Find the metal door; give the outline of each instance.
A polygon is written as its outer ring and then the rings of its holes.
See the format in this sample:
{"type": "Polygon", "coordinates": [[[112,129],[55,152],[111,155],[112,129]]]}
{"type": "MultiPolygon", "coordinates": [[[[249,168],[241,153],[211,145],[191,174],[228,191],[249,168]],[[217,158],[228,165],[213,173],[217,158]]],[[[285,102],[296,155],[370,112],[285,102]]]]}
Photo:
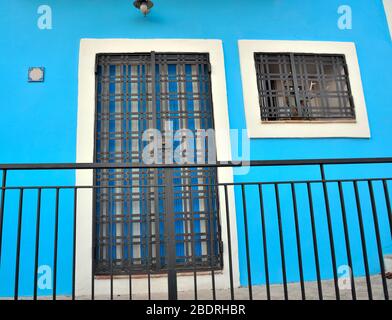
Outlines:
{"type": "MultiPolygon", "coordinates": [[[[210,270],[222,267],[222,251],[219,230],[217,191],[217,170],[213,168],[181,168],[179,164],[175,169],[136,169],[96,170],[95,177],[96,188],[94,199],[95,209],[95,275],[145,274],[166,272],[210,270]]],[[[140,54],[101,54],[97,56],[96,73],[96,121],[95,162],[102,163],[143,164],[143,150],[148,150],[149,141],[143,141],[143,134],[149,129],[156,128],[165,136],[188,128],[197,138],[201,131],[214,128],[211,92],[209,54],[189,53],[159,53],[151,52],[140,54]]],[[[163,143],[159,155],[169,154],[178,148],[182,141],[177,139],[170,148],[163,143]]],[[[203,154],[195,152],[192,160],[206,160],[209,150],[204,147],[203,154]]],[[[194,150],[199,151],[198,145],[203,139],[208,140],[211,136],[196,140],[194,150]]],[[[205,146],[211,145],[210,141],[205,141],[205,146]]]]}

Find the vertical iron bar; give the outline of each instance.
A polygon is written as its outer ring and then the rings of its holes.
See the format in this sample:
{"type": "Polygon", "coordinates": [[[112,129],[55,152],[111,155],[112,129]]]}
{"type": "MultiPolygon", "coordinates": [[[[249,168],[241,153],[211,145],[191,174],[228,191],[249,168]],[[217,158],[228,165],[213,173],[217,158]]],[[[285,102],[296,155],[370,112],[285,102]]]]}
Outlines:
{"type": "MultiPolygon", "coordinates": [[[[114,279],[113,270],[113,253],[112,248],[113,250],[113,219],[111,209],[111,205],[108,205],[108,209],[107,216],[108,214],[109,234],[109,253],[110,273],[110,300],[113,300],[114,296],[113,287],[113,277],[114,279]]],[[[109,199],[113,199],[113,195],[112,194],[114,189],[113,188],[109,188],[109,199]]],[[[115,236],[115,245],[117,240],[115,236]]]]}
{"type": "Polygon", "coordinates": [[[41,204],[42,190],[40,187],[38,190],[37,200],[37,204],[36,225],[36,230],[35,253],[34,274],[34,294],[33,299],[37,301],[38,289],[38,283],[39,253],[40,232],[40,224],[41,208],[41,204]]]}
{"type": "MultiPolygon", "coordinates": [[[[153,129],[158,129],[157,116],[157,110],[156,105],[157,101],[156,92],[156,58],[155,53],[153,50],[151,53],[151,63],[150,67],[151,71],[151,103],[152,111],[151,109],[152,123],[153,129]]],[[[156,262],[159,266],[160,254],[160,238],[159,203],[159,192],[158,187],[153,187],[154,201],[155,224],[156,262]]],[[[152,211],[150,207],[149,213],[147,211],[148,219],[148,224],[147,229],[149,234],[147,239],[148,243],[147,247],[148,253],[148,299],[151,300],[151,262],[153,254],[152,253],[152,239],[153,239],[151,223],[151,215],[152,211]]],[[[154,186],[158,186],[158,178],[159,170],[152,170],[153,176],[153,182],[154,186]]],[[[158,155],[154,154],[155,159],[158,159],[158,155]]],[[[147,195],[150,191],[149,189],[147,195]]]]}
{"type": "Polygon", "coordinates": [[[295,94],[295,98],[298,112],[299,117],[304,115],[303,109],[301,105],[299,94],[299,87],[296,68],[295,66],[294,55],[292,52],[290,55],[290,60],[292,72],[293,82],[295,94]]]}
{"type": "MultiPolygon", "coordinates": [[[[148,268],[147,279],[148,285],[147,283],[148,289],[148,300],[151,301],[151,276],[150,263],[148,263],[148,268]]],[[[147,259],[148,259],[149,261],[152,256],[149,256],[153,253],[150,251],[149,250],[149,254],[147,259]]],[[[148,236],[148,242],[150,242],[150,238],[148,236]]],[[[148,246],[149,247],[150,247],[149,243],[148,246]]],[[[150,222],[149,223],[150,225],[150,222]]]]}
{"type": "Polygon", "coordinates": [[[221,213],[221,205],[219,195],[219,183],[216,179],[214,183],[214,184],[216,203],[216,209],[217,215],[216,213],[217,235],[217,239],[216,237],[217,244],[217,248],[218,252],[216,260],[223,268],[223,247],[222,234],[221,213]]]}
{"type": "MultiPolygon", "coordinates": [[[[146,229],[146,234],[144,234],[146,249],[147,253],[147,280],[148,298],[149,302],[151,299],[151,272],[150,267],[151,269],[152,249],[152,238],[151,217],[151,211],[152,213],[151,203],[148,198],[150,195],[150,188],[147,189],[147,185],[146,187],[146,191],[147,211],[144,219],[146,224],[147,224],[146,229]]],[[[148,171],[147,170],[147,175],[149,175],[148,171]]]]}
{"type": "Polygon", "coordinates": [[[338,280],[338,276],[336,262],[335,250],[333,232],[332,220],[331,217],[329,199],[327,185],[325,176],[324,165],[320,163],[320,169],[322,181],[326,211],[328,230],[329,237],[330,243],[330,247],[332,263],[332,267],[334,279],[334,284],[335,290],[336,300],[340,300],[340,294],[338,280]]]}
{"type": "Polygon", "coordinates": [[[210,228],[209,233],[210,233],[209,238],[210,255],[211,275],[212,287],[213,299],[215,302],[216,298],[216,293],[215,276],[214,265],[215,255],[214,240],[215,236],[214,227],[214,221],[213,212],[214,210],[212,202],[212,194],[211,190],[212,186],[212,183],[207,183],[210,185],[203,187],[208,189],[208,193],[209,223],[210,228]]]}
{"type": "Polygon", "coordinates": [[[229,268],[230,284],[230,288],[231,300],[234,300],[234,293],[233,274],[232,255],[231,234],[230,218],[228,198],[228,194],[227,185],[224,185],[225,197],[226,218],[227,228],[227,234],[229,261],[229,268]]]}
{"type": "MultiPolygon", "coordinates": [[[[194,300],[197,301],[198,299],[198,292],[197,275],[197,270],[195,262],[196,262],[195,260],[196,258],[195,249],[193,249],[193,260],[194,268],[193,273],[194,291],[194,300]]],[[[192,227],[192,230],[194,230],[194,227],[192,227]]]]}
{"type": "Polygon", "coordinates": [[[14,299],[14,300],[18,300],[19,290],[19,280],[20,254],[21,240],[22,224],[23,200],[24,190],[22,187],[20,190],[18,220],[17,241],[16,255],[15,278],[14,299]]]}
{"type": "Polygon", "coordinates": [[[1,267],[2,255],[2,240],[3,226],[4,214],[5,198],[6,188],[5,190],[6,185],[7,175],[7,171],[5,168],[2,173],[2,185],[0,205],[0,265],[1,267]]]}
{"type": "Polygon", "coordinates": [[[197,281],[197,274],[196,267],[193,272],[194,288],[194,300],[196,301],[198,300],[198,296],[197,281]]]}
{"type": "Polygon", "coordinates": [[[383,184],[385,197],[387,209],[389,222],[390,230],[391,235],[392,233],[392,215],[391,204],[389,194],[388,185],[386,180],[383,180],[383,184]]]}
{"type": "Polygon", "coordinates": [[[58,239],[59,219],[59,192],[60,192],[59,188],[56,188],[56,192],[55,217],[55,224],[54,245],[54,251],[53,272],[53,300],[56,300],[57,284],[57,269],[58,243],[58,239]]]}
{"type": "MultiPolygon", "coordinates": [[[[129,239],[128,246],[128,255],[129,265],[128,274],[129,294],[129,301],[133,300],[132,291],[133,291],[132,284],[133,259],[133,245],[132,247],[133,241],[133,210],[130,210],[129,213],[128,234],[129,239]]],[[[132,208],[133,204],[132,196],[133,190],[133,189],[132,186],[129,193],[130,201],[130,208],[132,208]]],[[[133,175],[133,171],[131,168],[130,173],[130,179],[132,179],[133,175]]]]}
{"type": "Polygon", "coordinates": [[[198,301],[197,278],[196,255],[195,242],[195,216],[193,208],[193,197],[192,186],[191,184],[188,186],[189,190],[189,200],[190,198],[189,205],[189,214],[191,215],[190,219],[191,233],[191,249],[192,253],[191,257],[192,257],[193,270],[194,290],[194,299],[198,301]]]}
{"type": "MultiPolygon", "coordinates": [[[[101,148],[103,144],[103,138],[99,139],[99,135],[98,132],[104,131],[104,121],[102,121],[98,129],[98,124],[99,112],[102,113],[102,110],[105,109],[104,103],[101,102],[98,108],[98,96],[103,97],[104,88],[99,90],[99,83],[104,87],[102,81],[105,76],[106,68],[104,65],[100,65],[99,58],[97,55],[95,65],[95,102],[94,137],[94,155],[93,159],[94,163],[98,163],[98,151],[97,147],[99,143],[101,148]],[[97,72],[99,68],[101,72],[97,72]]],[[[92,252],[97,245],[96,240],[96,231],[97,225],[96,221],[97,211],[97,193],[99,192],[102,198],[102,189],[100,188],[96,189],[92,188],[93,197],[92,224],[92,252]]],[[[75,268],[76,245],[76,227],[77,193],[77,187],[75,187],[74,192],[74,266],[75,268]]],[[[94,300],[95,296],[94,291],[94,277],[96,260],[93,252],[92,256],[91,267],[91,300],[94,300]]],[[[97,171],[99,171],[101,175],[106,170],[93,170],[93,186],[100,185],[101,187],[101,181],[99,181],[97,171]]],[[[75,269],[73,271],[73,294],[72,299],[75,300],[75,269]]],[[[100,211],[102,211],[102,203],[100,206],[100,211]]],[[[99,213],[100,220],[102,218],[101,213],[99,213]]],[[[104,249],[100,248],[98,249],[102,250],[104,249]]]]}
{"type": "MultiPolygon", "coordinates": [[[[160,223],[159,200],[159,190],[158,183],[159,169],[152,170],[153,174],[153,185],[157,187],[153,187],[154,199],[155,225],[155,229],[156,261],[157,268],[160,269],[160,259],[161,261],[160,252],[160,223]]],[[[158,129],[157,105],[156,107],[157,102],[156,85],[157,85],[156,72],[156,64],[157,66],[156,58],[156,54],[153,50],[151,53],[151,79],[152,113],[152,119],[153,129],[158,129]]],[[[158,159],[158,155],[155,155],[155,159],[158,159]]],[[[163,162],[165,157],[162,157],[163,162]]],[[[162,156],[164,151],[162,150],[162,156]]]]}
{"type": "Polygon", "coordinates": [[[285,300],[288,300],[288,293],[287,278],[285,260],[285,253],[284,246],[283,231],[281,215],[280,198],[279,193],[279,189],[278,184],[274,183],[275,189],[275,196],[277,209],[277,213],[279,229],[279,235],[281,252],[281,256],[282,274],[283,278],[284,294],[285,300]]]}
{"type": "MultiPolygon", "coordinates": [[[[177,292],[177,275],[173,261],[171,263],[170,261],[170,266],[168,272],[168,291],[169,300],[176,300],[178,299],[177,292]]],[[[175,247],[170,250],[175,250],[176,247],[175,247]]],[[[172,258],[171,258],[168,260],[172,260],[172,258]]]]}
{"type": "Polygon", "coordinates": [[[360,200],[357,181],[354,181],[354,189],[356,202],[358,219],[360,229],[360,233],[362,246],[362,251],[363,255],[366,278],[368,293],[369,300],[373,300],[372,289],[369,270],[368,259],[366,241],[363,222],[361,205],[360,200]]]}
{"type": "MultiPolygon", "coordinates": [[[[75,187],[74,190],[74,207],[73,212],[74,210],[73,217],[73,256],[72,275],[72,300],[75,300],[75,284],[76,276],[75,278],[76,266],[76,228],[77,208],[77,187],[75,187]]],[[[94,276],[92,273],[92,277],[94,276]]]]}
{"type": "Polygon", "coordinates": [[[340,180],[338,183],[340,200],[341,206],[342,218],[343,222],[345,239],[348,264],[350,268],[351,275],[350,276],[352,295],[353,300],[356,300],[356,296],[355,283],[353,268],[351,252],[350,247],[350,242],[348,228],[346,212],[345,205],[344,196],[344,192],[342,187],[342,183],[340,180]]]}
{"type": "Polygon", "coordinates": [[[307,189],[308,195],[309,207],[311,222],[312,233],[313,245],[315,261],[316,271],[318,289],[319,299],[323,301],[323,296],[321,280],[320,266],[318,250],[317,239],[316,227],[314,214],[313,199],[312,193],[311,186],[310,182],[307,182],[307,189]]]}
{"type": "Polygon", "coordinates": [[[128,274],[129,280],[128,278],[129,282],[129,300],[132,300],[133,299],[132,294],[132,275],[130,270],[129,272],[129,276],[128,274]]]}
{"type": "MultiPolygon", "coordinates": [[[[96,251],[98,246],[97,243],[98,243],[96,234],[97,228],[97,219],[96,215],[97,215],[96,205],[97,189],[92,188],[92,191],[94,195],[94,208],[92,214],[92,236],[91,263],[91,300],[95,300],[95,264],[97,260],[96,257],[96,251]]],[[[100,194],[100,196],[102,196],[102,192],[100,191],[103,189],[98,189],[100,194]]],[[[96,178],[96,171],[94,171],[94,175],[96,178]]],[[[76,220],[76,215],[75,218],[76,220]]]]}
{"type": "Polygon", "coordinates": [[[265,217],[264,204],[263,200],[262,185],[260,184],[258,185],[259,191],[260,206],[261,212],[262,233],[263,243],[264,267],[265,267],[266,286],[267,300],[271,300],[270,283],[269,276],[268,257],[267,238],[266,234],[265,217]]]}
{"type": "Polygon", "coordinates": [[[376,236],[377,247],[381,272],[382,281],[385,300],[389,300],[388,286],[386,280],[386,275],[384,261],[382,246],[379,227],[378,216],[375,198],[374,197],[374,191],[372,182],[369,179],[368,184],[371,201],[372,208],[373,220],[376,236]]]}
{"type": "Polygon", "coordinates": [[[151,86],[152,106],[152,115],[153,129],[158,129],[157,126],[157,121],[156,102],[156,55],[154,51],[152,51],[151,54],[151,62],[150,66],[151,70],[151,86]]]}
{"type": "Polygon", "coordinates": [[[300,232],[298,214],[297,203],[295,187],[294,183],[291,183],[291,187],[293,204],[295,223],[295,225],[297,244],[297,249],[299,268],[300,278],[301,292],[302,300],[306,300],[305,288],[304,281],[303,267],[302,260],[301,245],[300,232]]]}
{"type": "Polygon", "coordinates": [[[5,198],[6,190],[7,170],[5,169],[3,169],[2,174],[2,187],[1,191],[0,210],[0,268],[1,270],[2,260],[2,248],[3,228],[4,214],[5,198]]]}
{"type": "Polygon", "coordinates": [[[169,300],[177,300],[178,297],[177,292],[177,283],[176,260],[176,247],[175,230],[174,226],[175,222],[174,216],[173,201],[173,173],[171,169],[166,169],[165,176],[166,182],[165,186],[166,210],[166,226],[167,248],[168,282],[168,296],[169,300]]]}
{"type": "MultiPolygon", "coordinates": [[[[133,291],[132,284],[132,277],[133,257],[133,249],[132,245],[133,241],[132,239],[133,219],[133,213],[131,209],[129,213],[128,234],[129,239],[128,246],[128,261],[129,259],[128,266],[128,275],[129,295],[129,301],[133,300],[132,291],[133,291]]],[[[129,193],[131,208],[133,202],[132,197],[133,189],[132,187],[129,193]]],[[[132,170],[130,170],[130,179],[132,179],[132,170]]]]}
{"type": "Polygon", "coordinates": [[[212,283],[213,299],[214,302],[216,299],[216,291],[215,276],[215,271],[213,268],[211,271],[212,283]]]}
{"type": "Polygon", "coordinates": [[[253,301],[252,283],[251,274],[250,253],[249,242],[248,227],[247,214],[246,197],[245,190],[245,186],[243,183],[241,186],[242,195],[243,209],[244,220],[245,238],[246,248],[247,268],[248,279],[249,299],[253,301]]]}

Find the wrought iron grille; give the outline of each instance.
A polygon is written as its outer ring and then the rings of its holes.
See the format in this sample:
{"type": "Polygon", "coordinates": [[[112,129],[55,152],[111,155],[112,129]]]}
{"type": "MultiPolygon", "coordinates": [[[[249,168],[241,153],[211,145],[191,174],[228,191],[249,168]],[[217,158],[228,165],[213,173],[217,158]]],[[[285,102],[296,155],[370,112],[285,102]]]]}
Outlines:
{"type": "MultiPolygon", "coordinates": [[[[216,185],[217,177],[216,168],[179,168],[174,170],[162,169],[127,169],[97,170],[95,175],[96,185],[100,187],[95,194],[96,223],[95,227],[96,257],[95,274],[119,274],[159,272],[168,269],[170,252],[175,256],[174,267],[178,270],[208,270],[222,267],[221,248],[218,227],[218,209],[216,185]]],[[[96,163],[122,163],[143,164],[143,152],[148,149],[150,139],[143,139],[143,134],[150,129],[159,129],[164,137],[184,129],[190,129],[196,137],[201,130],[213,128],[209,56],[205,54],[167,54],[151,52],[140,54],[98,54],[96,74],[97,81],[96,163]]],[[[178,139],[170,147],[164,143],[156,155],[156,161],[166,163],[183,140],[178,139]]],[[[193,157],[185,150],[183,157],[193,161],[207,160],[209,152],[208,148],[200,150],[196,147],[193,157]]],[[[198,140],[208,147],[211,135],[198,140]]]]}
{"type": "Polygon", "coordinates": [[[355,119],[355,110],[350,85],[348,71],[344,55],[310,54],[276,53],[256,53],[255,57],[261,116],[262,120],[266,121],[289,120],[351,120],[355,119]]]}

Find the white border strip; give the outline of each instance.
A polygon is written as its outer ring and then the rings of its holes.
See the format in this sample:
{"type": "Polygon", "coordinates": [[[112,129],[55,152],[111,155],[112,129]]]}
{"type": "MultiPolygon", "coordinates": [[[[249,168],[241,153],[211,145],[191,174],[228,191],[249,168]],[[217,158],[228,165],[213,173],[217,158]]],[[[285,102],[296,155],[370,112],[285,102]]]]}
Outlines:
{"type": "Polygon", "coordinates": [[[249,138],[319,138],[338,137],[369,138],[370,136],[366,107],[356,49],[354,43],[336,42],[298,41],[254,40],[239,40],[239,47],[245,111],[248,134],[249,138]],[[330,54],[344,54],[348,67],[352,92],[355,106],[356,117],[356,121],[344,122],[312,122],[308,121],[279,123],[265,122],[261,120],[254,55],[255,52],[288,52],[330,54]]]}
{"type": "Polygon", "coordinates": [[[392,0],[383,0],[383,4],[385,9],[386,15],[387,20],[389,28],[391,39],[392,41],[392,0]]]}
{"type": "MultiPolygon", "coordinates": [[[[144,40],[122,39],[82,39],[80,44],[79,73],[78,121],[77,130],[77,163],[93,163],[94,155],[95,81],[95,72],[96,54],[101,53],[131,53],[156,51],[161,52],[202,52],[209,53],[212,70],[211,76],[215,129],[217,133],[216,141],[218,161],[231,160],[231,152],[228,109],[223,49],[221,40],[164,40],[158,39],[144,40]]],[[[91,189],[80,189],[78,193],[77,209],[76,252],[76,297],[87,297],[91,294],[92,240],[92,233],[93,195],[91,189]]],[[[230,221],[233,264],[234,286],[239,287],[239,274],[236,215],[233,189],[229,188],[230,221]]],[[[225,289],[229,288],[229,278],[227,241],[226,216],[225,206],[222,204],[220,211],[222,234],[222,239],[224,243],[224,270],[216,274],[216,289],[225,289]]],[[[78,170],[76,174],[76,186],[91,186],[93,182],[93,170],[78,170]]],[[[95,293],[98,299],[102,296],[107,297],[110,291],[109,280],[95,279],[95,293]]],[[[151,287],[152,293],[162,293],[167,292],[167,277],[151,278],[151,287]]],[[[233,170],[229,168],[219,168],[218,173],[219,183],[233,183],[233,170]]],[[[178,276],[178,291],[193,290],[193,278],[188,276],[178,276]]],[[[129,291],[128,279],[116,279],[114,283],[114,293],[126,295],[129,291]]],[[[146,279],[134,279],[132,283],[134,293],[145,294],[147,289],[146,279]]],[[[211,275],[198,275],[198,289],[211,289],[211,275]]],[[[224,204],[224,191],[222,187],[218,195],[224,204]]]]}

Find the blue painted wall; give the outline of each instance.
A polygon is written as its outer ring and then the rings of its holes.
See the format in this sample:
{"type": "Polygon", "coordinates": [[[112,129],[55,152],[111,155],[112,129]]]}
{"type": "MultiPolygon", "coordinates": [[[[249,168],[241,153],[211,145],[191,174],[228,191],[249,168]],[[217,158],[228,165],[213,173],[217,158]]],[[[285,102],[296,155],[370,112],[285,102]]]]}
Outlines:
{"type": "MultiPolygon", "coordinates": [[[[76,157],[77,83],[79,43],[81,38],[210,38],[223,40],[226,69],[230,122],[232,128],[246,129],[237,43],[237,39],[351,41],[356,43],[372,135],[372,139],[256,139],[251,141],[252,159],[270,159],[368,157],[391,156],[392,111],[390,74],[392,70],[392,45],[381,0],[347,0],[353,11],[353,30],[339,30],[337,26],[337,8],[342,4],[340,0],[285,0],[214,1],[204,0],[192,1],[158,0],[151,14],[145,19],[134,9],[130,0],[47,0],[53,11],[53,30],[38,30],[37,25],[39,0],[0,0],[0,163],[17,162],[74,162],[76,157]],[[45,83],[31,84],[27,83],[27,71],[29,66],[45,66],[46,78],[45,83]]],[[[10,174],[9,184],[37,184],[41,182],[74,184],[74,173],[10,174]]],[[[66,226],[59,242],[64,255],[60,264],[61,274],[59,292],[69,293],[70,266],[69,259],[71,252],[69,238],[72,233],[66,226]]],[[[253,169],[250,175],[236,177],[238,181],[293,177],[293,171],[273,169],[267,170],[253,169]]],[[[4,246],[6,260],[0,272],[0,283],[13,283],[14,247],[4,246]]],[[[27,281],[32,268],[30,251],[26,248],[22,261],[21,293],[29,294],[33,285],[27,281]]],[[[16,207],[6,207],[5,238],[11,241],[15,236],[16,207]]],[[[239,202],[238,211],[242,283],[246,285],[242,216],[239,202]]],[[[26,237],[33,237],[35,207],[33,198],[25,212],[26,237]]],[[[249,219],[253,221],[251,233],[258,239],[259,222],[257,200],[250,203],[249,219]]],[[[40,264],[51,264],[53,243],[43,243],[40,264]]],[[[319,178],[315,167],[307,170],[297,169],[294,179],[307,177],[319,178]]],[[[62,217],[64,226],[72,224],[71,205],[66,203],[62,217]]],[[[389,251],[391,238],[384,221],[383,242],[389,251]]],[[[53,208],[46,208],[45,224],[53,225],[53,208]]],[[[336,168],[329,168],[326,176],[349,174],[336,168]]],[[[261,256],[256,254],[252,261],[253,271],[261,266],[261,256]]],[[[276,237],[275,217],[269,218],[271,237],[276,237]]],[[[288,262],[296,263],[295,253],[288,248],[288,262]]],[[[11,284],[6,288],[0,285],[0,294],[10,294],[11,284]]],[[[371,174],[386,173],[387,167],[375,168],[371,174]]],[[[282,278],[278,271],[273,271],[272,280],[278,282],[282,278]]],[[[254,272],[255,282],[263,282],[262,274],[254,272]]],[[[305,273],[308,279],[315,278],[309,261],[310,269],[305,273]]],[[[294,232],[288,233],[287,243],[293,243],[294,232]]],[[[19,201],[16,194],[9,197],[8,203],[19,201]]],[[[292,224],[291,215],[286,213],[288,229],[292,224]]],[[[305,235],[309,221],[302,217],[305,235]]],[[[272,215],[275,210],[271,201],[267,210],[272,215]]],[[[294,272],[288,278],[296,281],[298,272],[294,272]]],[[[254,240],[251,250],[261,250],[254,240]]],[[[332,276],[327,269],[322,275],[327,278],[332,276]]],[[[284,204],[283,209],[290,212],[290,204],[284,204]]],[[[327,243],[325,239],[320,241],[322,249],[327,243]]],[[[352,168],[351,172],[357,171],[362,174],[364,170],[352,168]]],[[[376,272],[379,268],[375,263],[371,271],[376,272]]],[[[31,247],[33,243],[26,240],[22,242],[31,247]]],[[[45,195],[53,199],[53,193],[45,195]]],[[[278,263],[274,257],[270,263],[278,263]]],[[[324,210],[321,203],[318,210],[324,210]]],[[[373,247],[370,254],[376,254],[373,247]]]]}

